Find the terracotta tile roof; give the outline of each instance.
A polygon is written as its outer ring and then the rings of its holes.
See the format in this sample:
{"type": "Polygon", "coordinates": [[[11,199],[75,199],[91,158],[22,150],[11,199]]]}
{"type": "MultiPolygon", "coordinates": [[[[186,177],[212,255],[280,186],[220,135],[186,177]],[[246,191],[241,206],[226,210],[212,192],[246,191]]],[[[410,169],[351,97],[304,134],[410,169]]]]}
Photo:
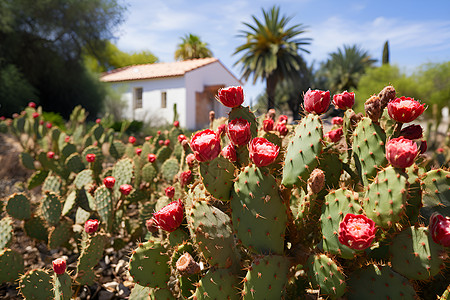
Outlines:
{"type": "Polygon", "coordinates": [[[104,82],[115,82],[156,78],[183,76],[185,73],[220,60],[216,58],[204,58],[202,59],[196,59],[166,63],[160,63],[137,65],[129,66],[113,70],[102,74],[100,80],[104,82]]]}

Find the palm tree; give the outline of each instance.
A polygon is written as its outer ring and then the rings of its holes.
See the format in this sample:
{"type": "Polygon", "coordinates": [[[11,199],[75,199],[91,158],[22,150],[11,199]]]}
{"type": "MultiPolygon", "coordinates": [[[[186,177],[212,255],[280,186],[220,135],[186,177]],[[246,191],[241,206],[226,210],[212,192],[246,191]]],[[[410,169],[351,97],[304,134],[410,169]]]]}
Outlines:
{"type": "Polygon", "coordinates": [[[310,38],[299,38],[298,36],[305,32],[303,24],[299,24],[289,27],[286,26],[292,17],[280,16],[279,11],[279,7],[274,6],[269,12],[262,9],[264,19],[263,22],[252,16],[255,25],[244,23],[248,30],[242,30],[239,36],[246,38],[246,43],[238,47],[233,55],[243,52],[243,56],[234,65],[242,64],[242,79],[246,80],[253,74],[253,84],[259,79],[266,80],[266,91],[268,99],[268,109],[274,108],[275,89],[278,82],[283,79],[295,77],[301,69],[303,61],[298,51],[310,52],[302,47],[310,44],[310,38]]]}
{"type": "Polygon", "coordinates": [[[185,35],[185,36],[181,38],[182,42],[178,44],[175,53],[175,60],[184,60],[200,58],[212,57],[213,54],[209,48],[207,43],[201,41],[200,37],[189,33],[185,35]]]}
{"type": "Polygon", "coordinates": [[[365,72],[366,68],[372,67],[376,60],[371,58],[367,51],[360,49],[357,45],[349,46],[344,44],[343,50],[339,48],[337,52],[329,53],[330,57],[322,67],[322,75],[326,77],[329,89],[332,93],[339,92],[357,87],[360,78],[365,72]]]}

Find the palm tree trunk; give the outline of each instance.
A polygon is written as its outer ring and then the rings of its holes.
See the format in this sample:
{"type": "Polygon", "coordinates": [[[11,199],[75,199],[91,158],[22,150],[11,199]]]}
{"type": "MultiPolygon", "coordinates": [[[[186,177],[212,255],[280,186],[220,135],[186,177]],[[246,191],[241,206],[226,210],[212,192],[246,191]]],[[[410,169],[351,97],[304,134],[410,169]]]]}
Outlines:
{"type": "Polygon", "coordinates": [[[267,110],[275,108],[275,90],[277,82],[277,80],[276,76],[272,75],[269,75],[266,80],[266,91],[268,98],[268,106],[267,110]]]}

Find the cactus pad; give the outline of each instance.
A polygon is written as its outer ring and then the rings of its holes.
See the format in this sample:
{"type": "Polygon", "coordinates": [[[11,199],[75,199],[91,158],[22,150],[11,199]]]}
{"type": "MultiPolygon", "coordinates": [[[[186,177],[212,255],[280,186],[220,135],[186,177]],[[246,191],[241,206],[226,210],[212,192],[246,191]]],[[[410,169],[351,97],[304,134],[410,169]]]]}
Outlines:
{"type": "Polygon", "coordinates": [[[232,218],[232,222],[238,238],[244,246],[248,247],[257,252],[262,253],[271,253],[282,254],[284,247],[284,236],[286,228],[287,219],[286,208],[279,194],[278,185],[274,177],[270,173],[265,173],[264,168],[258,168],[254,166],[247,166],[239,175],[234,185],[231,198],[232,218]]]}
{"type": "Polygon", "coordinates": [[[319,116],[311,114],[309,114],[301,120],[300,124],[296,127],[295,132],[288,144],[284,164],[282,184],[288,187],[292,187],[294,185],[301,187],[305,184],[312,170],[318,166],[319,162],[319,156],[322,150],[323,129],[322,122],[319,116]]]}
{"type": "Polygon", "coordinates": [[[445,216],[450,216],[450,171],[445,171],[441,169],[435,169],[437,170],[432,170],[426,173],[422,179],[423,197],[423,207],[421,211],[422,216],[428,221],[429,218],[433,212],[437,212],[445,216]]]}
{"type": "Polygon", "coordinates": [[[377,174],[378,169],[385,166],[387,162],[385,151],[386,134],[379,125],[375,124],[370,118],[364,117],[358,124],[353,133],[353,152],[356,166],[364,185],[367,185],[370,179],[374,178],[377,174]]]}
{"type": "Polygon", "coordinates": [[[239,282],[238,278],[228,269],[210,269],[205,275],[198,283],[198,285],[194,295],[194,299],[201,300],[207,300],[212,299],[218,300],[223,299],[236,300],[240,299],[238,290],[239,282]]]}
{"type": "Polygon", "coordinates": [[[219,156],[213,160],[209,162],[202,162],[199,164],[200,168],[200,173],[202,177],[202,181],[205,187],[210,194],[217,199],[222,200],[229,200],[230,198],[231,191],[233,187],[233,181],[235,177],[234,173],[235,169],[234,165],[230,161],[226,159],[221,156],[219,156]]]}
{"type": "Polygon", "coordinates": [[[179,170],[179,164],[178,160],[174,158],[169,158],[171,159],[167,159],[162,165],[160,171],[161,169],[162,176],[165,180],[169,182],[173,182],[174,178],[178,172],[179,170]]]}
{"type": "Polygon", "coordinates": [[[111,142],[109,150],[110,155],[117,160],[121,158],[124,155],[126,146],[120,141],[114,140],[116,141],[111,142]]]}
{"type": "Polygon", "coordinates": [[[42,270],[37,270],[35,269],[30,271],[23,275],[20,279],[19,286],[21,294],[27,299],[42,299],[44,300],[53,299],[54,295],[52,290],[53,288],[51,275],[49,275],[46,271],[42,270]]]}
{"type": "Polygon", "coordinates": [[[54,226],[59,223],[62,211],[61,203],[60,199],[58,195],[52,192],[46,192],[44,196],[42,197],[41,202],[41,207],[40,205],[42,215],[50,225],[54,226]]]}
{"type": "Polygon", "coordinates": [[[405,175],[395,168],[390,166],[379,172],[373,182],[368,187],[363,204],[364,210],[368,218],[372,219],[377,225],[384,228],[388,228],[400,220],[404,212],[408,193],[408,183],[405,175]]]}
{"type": "Polygon", "coordinates": [[[21,162],[24,167],[31,170],[35,170],[34,161],[34,160],[29,153],[23,152],[21,152],[20,155],[21,162]]]}
{"type": "Polygon", "coordinates": [[[54,297],[55,300],[70,300],[72,296],[72,288],[71,290],[72,282],[71,277],[66,273],[64,273],[60,275],[55,274],[53,275],[54,297]]]}
{"type": "Polygon", "coordinates": [[[253,138],[257,137],[258,125],[255,115],[251,111],[249,107],[244,107],[240,106],[232,109],[229,113],[229,120],[233,120],[239,118],[240,118],[244,119],[248,121],[250,125],[251,137],[253,138]]]}
{"type": "Polygon", "coordinates": [[[72,229],[72,221],[69,219],[65,219],[57,225],[54,229],[50,231],[49,237],[48,246],[51,249],[56,249],[62,246],[67,242],[69,241],[71,237],[73,232],[72,229]]]}
{"type": "Polygon", "coordinates": [[[4,249],[10,242],[12,238],[13,234],[12,220],[8,216],[4,217],[0,220],[0,249],[4,249]]]}
{"type": "Polygon", "coordinates": [[[441,267],[444,268],[443,261],[444,257],[442,255],[445,251],[443,247],[435,243],[429,233],[427,228],[423,227],[408,227],[394,238],[390,246],[392,269],[409,279],[420,280],[424,280],[429,279],[439,273],[441,267]]]}
{"type": "Polygon", "coordinates": [[[242,299],[246,300],[249,299],[281,299],[284,293],[284,289],[288,279],[289,261],[287,257],[271,255],[270,256],[258,257],[254,260],[247,273],[243,281],[242,299]]]}
{"type": "Polygon", "coordinates": [[[193,206],[187,211],[187,218],[191,235],[199,246],[199,248],[205,258],[210,265],[219,267],[220,268],[228,268],[232,265],[238,263],[239,259],[238,255],[236,251],[235,243],[231,225],[231,220],[227,215],[217,208],[209,204],[205,201],[194,201],[193,206]]]}
{"type": "Polygon", "coordinates": [[[100,216],[102,221],[105,225],[108,230],[110,230],[112,224],[113,208],[112,198],[111,191],[107,188],[104,186],[100,186],[102,187],[97,188],[94,194],[95,204],[96,209],[100,216]]]}
{"type": "Polygon", "coordinates": [[[48,192],[46,191],[52,192],[59,195],[60,194],[61,184],[62,186],[61,179],[57,176],[47,176],[47,177],[44,182],[42,188],[43,192],[48,192]]]}
{"type": "Polygon", "coordinates": [[[142,174],[142,180],[146,182],[153,182],[154,178],[156,178],[157,174],[157,172],[155,168],[152,163],[148,163],[144,165],[141,172],[142,174]]]}
{"type": "Polygon", "coordinates": [[[25,220],[24,228],[27,235],[32,238],[43,241],[47,243],[48,241],[48,229],[46,226],[44,219],[43,219],[39,216],[35,216],[30,219],[26,221],[25,220]]]}
{"type": "Polygon", "coordinates": [[[31,216],[31,205],[30,201],[26,195],[21,193],[22,194],[14,194],[9,197],[8,202],[6,208],[7,213],[12,217],[16,219],[22,220],[26,220],[30,218],[31,216]]]}
{"type": "Polygon", "coordinates": [[[27,183],[27,187],[29,190],[33,189],[38,186],[42,184],[48,175],[49,171],[43,170],[38,170],[29,178],[27,183]]]}
{"type": "Polygon", "coordinates": [[[77,189],[80,189],[93,182],[93,171],[90,169],[86,169],[77,174],[76,178],[75,176],[74,184],[77,189]]]}
{"type": "Polygon", "coordinates": [[[320,219],[323,237],[323,249],[328,252],[348,259],[352,258],[355,254],[354,250],[340,243],[338,239],[339,225],[347,213],[358,214],[362,214],[362,209],[359,203],[359,194],[347,189],[343,188],[338,190],[330,192],[325,198],[325,202],[322,208],[322,214],[320,219]]]}
{"type": "Polygon", "coordinates": [[[325,294],[334,299],[341,297],[346,291],[346,286],[345,277],[340,267],[329,257],[325,255],[321,254],[311,255],[308,259],[306,266],[306,270],[309,279],[313,287],[320,288],[320,294],[325,294]]]}
{"type": "Polygon", "coordinates": [[[390,299],[417,299],[416,294],[412,286],[408,280],[395,272],[388,266],[367,265],[369,266],[352,273],[348,282],[349,290],[347,295],[349,300],[367,299],[367,300],[390,299]]]}
{"type": "Polygon", "coordinates": [[[9,249],[0,250],[0,283],[10,282],[14,282],[19,278],[19,274],[22,274],[24,271],[24,262],[22,256],[17,252],[13,250],[9,249]]]}
{"type": "Polygon", "coordinates": [[[73,153],[66,159],[65,164],[66,166],[70,172],[78,173],[82,171],[85,167],[85,166],[79,153],[73,153]]]}
{"type": "Polygon", "coordinates": [[[135,282],[141,285],[156,288],[160,287],[163,288],[167,286],[170,274],[170,269],[168,264],[169,260],[169,256],[165,254],[165,249],[158,241],[149,241],[138,245],[137,249],[134,250],[130,260],[129,267],[130,274],[133,278],[135,282]]]}
{"type": "Polygon", "coordinates": [[[76,281],[80,284],[92,284],[95,279],[95,274],[93,268],[96,266],[103,255],[103,251],[107,241],[107,239],[105,235],[101,233],[97,233],[92,236],[88,236],[83,230],[83,239],[81,243],[82,247],[81,253],[78,261],[77,268],[76,281]]]}

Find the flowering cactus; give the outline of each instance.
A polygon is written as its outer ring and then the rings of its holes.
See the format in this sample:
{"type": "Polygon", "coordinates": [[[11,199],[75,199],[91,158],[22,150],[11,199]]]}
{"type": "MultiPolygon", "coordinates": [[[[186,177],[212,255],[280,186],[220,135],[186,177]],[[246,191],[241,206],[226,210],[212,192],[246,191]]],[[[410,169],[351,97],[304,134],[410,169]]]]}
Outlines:
{"type": "Polygon", "coordinates": [[[184,213],[184,207],[183,203],[180,199],[175,201],[174,201],[164,207],[153,215],[153,219],[155,223],[155,225],[164,230],[170,232],[172,232],[178,228],[181,224],[183,219],[184,213]]]}
{"type": "Polygon", "coordinates": [[[341,138],[343,134],[343,130],[342,127],[329,131],[326,135],[326,137],[330,139],[333,143],[338,143],[341,138]]]}
{"type": "Polygon", "coordinates": [[[132,144],[134,144],[136,142],[136,138],[134,136],[130,136],[128,139],[128,142],[132,144]]]}
{"type": "Polygon", "coordinates": [[[232,108],[240,106],[243,103],[244,99],[243,90],[241,86],[236,86],[238,87],[231,87],[223,88],[219,90],[216,99],[224,105],[224,106],[232,108]]]}
{"type": "Polygon", "coordinates": [[[349,213],[344,218],[339,225],[339,242],[353,249],[358,250],[364,250],[370,246],[375,237],[376,229],[375,222],[363,215],[357,215],[349,213]]]}
{"type": "Polygon", "coordinates": [[[192,181],[192,171],[190,170],[186,170],[188,171],[181,172],[179,176],[179,180],[182,187],[186,186],[186,185],[192,181]]]}
{"type": "Polygon", "coordinates": [[[64,274],[66,270],[66,260],[62,258],[59,258],[52,261],[53,269],[54,272],[59,275],[64,274]]]}
{"type": "Polygon", "coordinates": [[[413,121],[425,111],[425,105],[420,103],[412,98],[402,96],[402,97],[395,99],[387,104],[389,116],[396,121],[402,123],[408,123],[413,121]]]}
{"type": "Polygon", "coordinates": [[[274,162],[279,154],[279,146],[275,145],[264,138],[259,138],[257,137],[252,140],[249,146],[249,153],[250,159],[254,162],[257,167],[263,167],[268,165],[274,162]]]}
{"type": "Polygon", "coordinates": [[[390,164],[395,167],[400,168],[407,168],[413,164],[415,159],[418,154],[417,144],[410,140],[401,137],[395,138],[388,141],[386,145],[386,157],[390,164]]]}
{"type": "Polygon", "coordinates": [[[53,159],[55,155],[56,154],[52,151],[48,151],[47,154],[47,156],[49,159],[53,159]]]}
{"type": "Polygon", "coordinates": [[[150,153],[149,155],[148,153],[148,161],[151,163],[155,162],[156,158],[157,158],[155,154],[150,153]]]}
{"type": "Polygon", "coordinates": [[[236,146],[245,146],[250,141],[251,135],[250,129],[250,125],[248,121],[241,118],[237,118],[228,123],[227,130],[227,134],[231,142],[236,146]]]}
{"type": "Polygon", "coordinates": [[[230,143],[221,150],[221,155],[229,160],[233,162],[236,162],[237,160],[237,156],[236,152],[235,147],[234,145],[230,143]]]}
{"type": "Polygon", "coordinates": [[[263,121],[263,130],[266,132],[272,131],[274,128],[274,123],[273,119],[269,118],[263,121]]]}
{"type": "Polygon", "coordinates": [[[437,213],[435,213],[430,217],[429,228],[430,232],[434,242],[441,245],[445,247],[450,247],[450,217],[445,217],[437,213]]]}
{"type": "Polygon", "coordinates": [[[212,130],[206,129],[206,130],[198,132],[192,136],[190,144],[191,148],[194,153],[197,160],[202,162],[206,161],[210,161],[218,156],[221,150],[220,144],[220,140],[218,136],[212,130]]]}
{"type": "Polygon", "coordinates": [[[100,224],[98,220],[94,219],[90,219],[86,221],[84,227],[85,232],[89,234],[93,234],[93,233],[97,232],[99,225],[100,224]]]}
{"type": "Polygon", "coordinates": [[[344,93],[339,94],[335,94],[333,97],[333,101],[332,101],[334,105],[337,109],[341,109],[344,110],[352,108],[354,104],[355,100],[355,96],[353,92],[350,93],[346,91],[342,92],[344,93]]]}
{"type": "Polygon", "coordinates": [[[110,189],[112,189],[114,187],[116,179],[115,178],[111,176],[106,176],[108,177],[104,178],[103,182],[106,187],[110,189]]]}
{"type": "Polygon", "coordinates": [[[421,126],[419,125],[413,125],[415,124],[403,128],[400,132],[400,136],[403,136],[405,139],[414,140],[422,138],[423,134],[423,131],[421,126]]]}
{"type": "Polygon", "coordinates": [[[310,113],[321,114],[327,111],[330,104],[330,92],[328,91],[312,90],[310,89],[305,93],[304,98],[304,107],[306,111],[310,113]]]}
{"type": "Polygon", "coordinates": [[[170,186],[165,189],[165,194],[169,199],[173,199],[173,198],[175,194],[175,188],[172,186],[170,186]]]}
{"type": "Polygon", "coordinates": [[[333,117],[332,120],[332,124],[335,125],[343,125],[343,118],[341,117],[333,117]]]}
{"type": "Polygon", "coordinates": [[[130,194],[133,188],[130,184],[122,184],[121,186],[120,184],[119,191],[120,191],[122,195],[126,196],[130,194]]]}

